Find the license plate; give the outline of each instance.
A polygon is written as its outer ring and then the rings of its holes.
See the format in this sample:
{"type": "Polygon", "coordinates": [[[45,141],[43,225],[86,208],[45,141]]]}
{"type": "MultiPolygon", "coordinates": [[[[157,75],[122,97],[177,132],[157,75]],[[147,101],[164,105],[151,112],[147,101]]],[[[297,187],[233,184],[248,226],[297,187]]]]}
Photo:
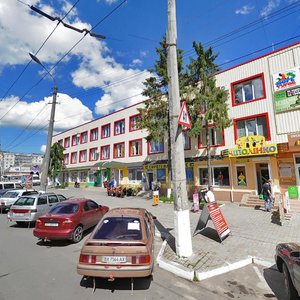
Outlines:
{"type": "Polygon", "coordinates": [[[58,223],[45,223],[45,226],[53,227],[57,227],[58,225],[58,223]]]}
{"type": "Polygon", "coordinates": [[[14,213],[14,216],[24,216],[24,213],[14,213]]]}
{"type": "Polygon", "coordinates": [[[105,263],[115,264],[120,263],[125,263],[126,261],[126,257],[114,256],[103,256],[102,259],[105,263]]]}

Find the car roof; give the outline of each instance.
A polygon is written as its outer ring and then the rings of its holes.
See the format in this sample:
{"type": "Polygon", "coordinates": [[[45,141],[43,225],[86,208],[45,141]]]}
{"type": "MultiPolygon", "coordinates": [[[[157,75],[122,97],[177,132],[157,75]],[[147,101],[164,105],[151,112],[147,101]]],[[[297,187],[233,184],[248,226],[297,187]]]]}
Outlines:
{"type": "Polygon", "coordinates": [[[68,199],[60,203],[82,203],[88,200],[94,201],[95,203],[95,201],[90,199],[84,198],[71,198],[73,199],[68,199]]]}
{"type": "Polygon", "coordinates": [[[110,210],[106,213],[105,217],[122,216],[127,216],[144,217],[146,210],[147,209],[141,208],[134,208],[127,207],[123,208],[114,208],[110,210]]]}

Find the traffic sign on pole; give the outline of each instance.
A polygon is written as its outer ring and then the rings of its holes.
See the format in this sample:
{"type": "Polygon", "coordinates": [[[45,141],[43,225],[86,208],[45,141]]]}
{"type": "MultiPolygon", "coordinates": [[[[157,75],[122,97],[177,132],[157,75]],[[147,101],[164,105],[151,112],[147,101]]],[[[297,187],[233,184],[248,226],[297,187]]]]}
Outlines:
{"type": "Polygon", "coordinates": [[[191,120],[189,115],[188,112],[186,102],[187,101],[183,101],[179,116],[178,120],[178,124],[183,125],[187,127],[191,127],[192,123],[191,125],[191,120]]]}

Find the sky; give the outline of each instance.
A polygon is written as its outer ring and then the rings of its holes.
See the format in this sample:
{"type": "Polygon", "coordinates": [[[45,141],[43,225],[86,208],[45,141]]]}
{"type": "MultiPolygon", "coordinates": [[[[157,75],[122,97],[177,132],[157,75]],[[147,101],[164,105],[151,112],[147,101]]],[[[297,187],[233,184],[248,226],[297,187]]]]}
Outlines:
{"type": "MultiPolygon", "coordinates": [[[[64,131],[120,109],[145,100],[141,94],[143,90],[143,81],[152,75],[149,70],[153,67],[158,58],[155,50],[166,33],[168,18],[168,0],[42,0],[0,0],[0,150],[21,153],[44,153],[50,116],[53,87],[57,86],[58,92],[54,128],[54,134],[64,131]],[[32,60],[28,53],[33,53],[39,60],[43,66],[32,60]],[[104,40],[94,37],[88,32],[105,36],[104,40]],[[78,32],[63,25],[70,25],[82,31],[78,32]],[[43,16],[41,12],[56,19],[52,20],[43,16]]],[[[184,51],[184,64],[188,63],[190,58],[196,58],[192,46],[193,42],[202,43],[206,48],[211,46],[214,52],[219,54],[216,62],[222,70],[293,43],[300,41],[300,0],[176,0],[177,20],[177,47],[184,51]]]]}

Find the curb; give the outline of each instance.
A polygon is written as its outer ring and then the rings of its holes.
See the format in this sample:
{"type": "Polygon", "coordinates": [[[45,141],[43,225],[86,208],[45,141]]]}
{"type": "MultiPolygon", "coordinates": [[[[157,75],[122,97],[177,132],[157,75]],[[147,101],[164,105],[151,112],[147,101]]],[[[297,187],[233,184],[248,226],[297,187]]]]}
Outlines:
{"type": "Polygon", "coordinates": [[[252,257],[249,257],[247,258],[234,263],[229,264],[226,266],[225,266],[211,270],[212,271],[203,272],[195,271],[195,275],[198,280],[199,281],[210,278],[214,276],[220,275],[237,269],[241,268],[253,263],[253,261],[252,257]]]}
{"type": "Polygon", "coordinates": [[[166,246],[167,245],[167,241],[165,240],[163,243],[161,248],[159,252],[156,260],[159,267],[176,275],[182,278],[192,281],[194,280],[194,271],[192,270],[190,270],[182,266],[177,263],[169,261],[165,261],[163,258],[163,254],[166,246]]]}
{"type": "Polygon", "coordinates": [[[221,267],[205,272],[196,271],[186,268],[179,264],[175,262],[169,261],[163,258],[163,256],[167,243],[166,239],[162,245],[160,250],[157,256],[156,260],[159,267],[176,275],[179,277],[192,281],[198,280],[199,281],[203,280],[235,270],[246,266],[252,264],[260,265],[264,267],[269,268],[275,264],[275,263],[268,261],[258,257],[252,256],[248,256],[248,258],[233,263],[229,263],[225,266],[221,267]]]}

